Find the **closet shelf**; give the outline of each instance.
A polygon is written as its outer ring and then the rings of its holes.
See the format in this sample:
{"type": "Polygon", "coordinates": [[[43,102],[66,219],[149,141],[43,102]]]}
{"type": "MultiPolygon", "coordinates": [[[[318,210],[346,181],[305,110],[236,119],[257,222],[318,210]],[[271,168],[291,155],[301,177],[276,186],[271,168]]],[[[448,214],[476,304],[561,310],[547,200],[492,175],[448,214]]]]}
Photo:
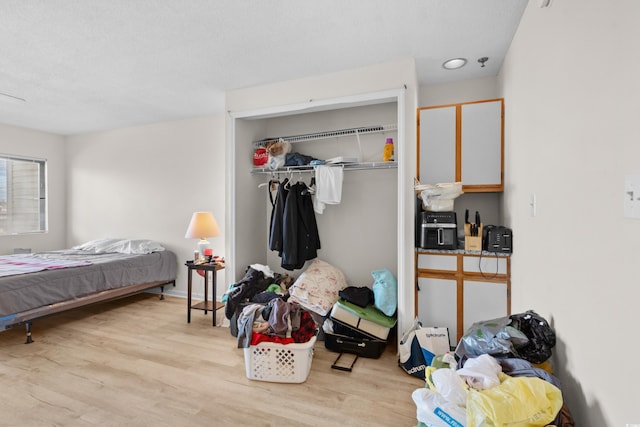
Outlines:
{"type": "Polygon", "coordinates": [[[388,124],[384,125],[379,125],[351,128],[338,130],[324,131],[306,134],[287,136],[271,138],[267,138],[253,142],[255,148],[265,146],[271,142],[276,142],[281,139],[288,142],[293,143],[325,139],[356,135],[356,136],[368,134],[382,133],[388,131],[393,131],[397,130],[397,124],[388,124]]]}
{"type": "MultiPolygon", "coordinates": [[[[398,166],[396,162],[390,161],[392,162],[359,162],[328,165],[334,167],[342,167],[346,170],[359,170],[382,169],[397,169],[398,166]]],[[[274,170],[269,169],[268,167],[260,168],[253,168],[251,171],[252,174],[275,174],[282,173],[305,172],[314,172],[314,166],[306,165],[304,166],[289,166],[274,170]]]]}

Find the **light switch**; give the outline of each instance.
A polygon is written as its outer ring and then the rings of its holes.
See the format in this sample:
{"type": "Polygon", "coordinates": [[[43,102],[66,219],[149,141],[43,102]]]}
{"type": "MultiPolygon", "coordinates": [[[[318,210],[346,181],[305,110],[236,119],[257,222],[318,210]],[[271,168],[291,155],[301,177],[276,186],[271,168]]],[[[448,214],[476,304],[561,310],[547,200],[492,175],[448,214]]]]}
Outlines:
{"type": "Polygon", "coordinates": [[[530,215],[531,217],[535,217],[537,214],[537,198],[536,193],[531,193],[530,202],[530,215]]]}
{"type": "Polygon", "coordinates": [[[640,219],[640,173],[635,174],[630,174],[626,175],[625,179],[623,201],[624,199],[624,216],[628,218],[636,218],[640,219]]]}

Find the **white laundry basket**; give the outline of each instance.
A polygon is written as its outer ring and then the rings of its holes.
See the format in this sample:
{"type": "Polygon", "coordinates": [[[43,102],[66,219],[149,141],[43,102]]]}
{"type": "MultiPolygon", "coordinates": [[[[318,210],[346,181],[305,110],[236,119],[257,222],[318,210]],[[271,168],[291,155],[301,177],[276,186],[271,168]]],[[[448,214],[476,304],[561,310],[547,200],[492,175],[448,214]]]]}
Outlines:
{"type": "Polygon", "coordinates": [[[283,344],[268,342],[262,342],[254,346],[253,345],[248,348],[244,348],[244,356],[246,373],[247,379],[272,382],[291,383],[301,383],[307,380],[311,365],[316,338],[315,336],[305,343],[299,343],[283,344]]]}

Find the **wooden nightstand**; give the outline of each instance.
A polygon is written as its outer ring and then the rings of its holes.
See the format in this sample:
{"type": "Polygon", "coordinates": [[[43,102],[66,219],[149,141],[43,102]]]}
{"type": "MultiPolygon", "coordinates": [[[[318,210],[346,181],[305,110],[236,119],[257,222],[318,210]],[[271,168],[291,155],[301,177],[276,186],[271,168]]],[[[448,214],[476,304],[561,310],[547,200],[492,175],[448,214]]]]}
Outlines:
{"type": "Polygon", "coordinates": [[[208,311],[212,311],[212,322],[213,326],[216,326],[216,310],[220,308],[224,307],[224,303],[216,302],[216,295],[217,273],[218,270],[224,269],[224,265],[215,263],[198,264],[192,263],[185,263],[188,269],[188,288],[187,292],[188,296],[188,303],[187,320],[190,324],[191,316],[191,309],[203,310],[206,315],[208,311]],[[194,270],[204,272],[204,301],[192,303],[192,274],[194,270]],[[209,272],[212,272],[211,277],[212,275],[212,301],[208,301],[209,272]]]}

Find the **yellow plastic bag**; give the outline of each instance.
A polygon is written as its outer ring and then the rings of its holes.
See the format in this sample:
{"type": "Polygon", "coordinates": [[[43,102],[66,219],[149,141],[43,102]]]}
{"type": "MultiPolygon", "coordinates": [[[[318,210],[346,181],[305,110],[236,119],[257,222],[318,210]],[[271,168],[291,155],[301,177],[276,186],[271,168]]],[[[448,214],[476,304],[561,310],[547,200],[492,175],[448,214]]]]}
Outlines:
{"type": "Polygon", "coordinates": [[[479,390],[470,389],[467,398],[467,427],[497,427],[501,426],[518,427],[526,427],[545,426],[555,419],[563,404],[561,391],[550,383],[539,378],[531,377],[511,377],[500,373],[501,384],[490,389],[484,390],[479,390]]]}

